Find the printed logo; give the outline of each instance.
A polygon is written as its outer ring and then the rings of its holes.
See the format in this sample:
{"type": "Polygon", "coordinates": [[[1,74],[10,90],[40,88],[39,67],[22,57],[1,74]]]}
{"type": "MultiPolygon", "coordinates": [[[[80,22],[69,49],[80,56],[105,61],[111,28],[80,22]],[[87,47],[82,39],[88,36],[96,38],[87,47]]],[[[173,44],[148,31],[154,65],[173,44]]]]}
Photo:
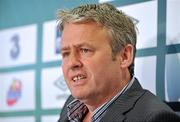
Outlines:
{"type": "Polygon", "coordinates": [[[20,41],[19,35],[16,34],[12,36],[11,41],[13,44],[13,46],[10,51],[10,55],[12,59],[17,59],[20,53],[19,39],[20,41]]]}
{"type": "Polygon", "coordinates": [[[7,99],[6,102],[8,106],[12,106],[16,103],[18,103],[16,102],[20,99],[22,90],[22,84],[20,80],[16,79],[15,78],[9,88],[7,95],[7,99]]]}
{"type": "Polygon", "coordinates": [[[63,75],[62,75],[56,79],[54,83],[56,87],[60,89],[61,91],[65,91],[68,90],[66,83],[65,83],[63,75]]]}
{"type": "Polygon", "coordinates": [[[56,28],[56,32],[55,45],[55,54],[60,54],[61,52],[60,45],[61,37],[61,33],[58,28],[57,26],[56,28]]]}

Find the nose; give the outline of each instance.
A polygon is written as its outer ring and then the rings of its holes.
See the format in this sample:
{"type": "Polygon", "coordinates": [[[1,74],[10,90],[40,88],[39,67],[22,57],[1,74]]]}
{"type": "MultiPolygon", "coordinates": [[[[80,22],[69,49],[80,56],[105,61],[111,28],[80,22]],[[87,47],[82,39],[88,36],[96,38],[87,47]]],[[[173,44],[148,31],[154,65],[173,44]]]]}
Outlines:
{"type": "Polygon", "coordinates": [[[68,63],[69,65],[69,67],[72,71],[73,70],[80,69],[78,68],[82,67],[82,63],[80,59],[80,55],[79,57],[78,53],[75,52],[71,53],[68,63]]]}

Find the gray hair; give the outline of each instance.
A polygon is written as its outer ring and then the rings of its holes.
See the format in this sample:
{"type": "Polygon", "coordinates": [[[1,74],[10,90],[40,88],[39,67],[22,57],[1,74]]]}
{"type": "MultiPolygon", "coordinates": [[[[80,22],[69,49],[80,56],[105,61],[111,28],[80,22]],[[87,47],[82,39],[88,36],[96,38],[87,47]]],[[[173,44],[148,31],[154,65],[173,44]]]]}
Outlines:
{"type": "Polygon", "coordinates": [[[136,49],[136,28],[134,23],[133,22],[132,18],[126,15],[121,11],[120,11],[113,6],[107,3],[102,3],[104,4],[89,4],[80,6],[75,8],[71,10],[60,10],[57,15],[58,17],[57,22],[58,20],[58,26],[61,32],[62,31],[63,31],[65,23],[86,23],[92,21],[93,21],[102,26],[106,28],[109,35],[111,39],[110,45],[111,45],[113,57],[125,46],[128,44],[132,44],[134,48],[134,55],[132,64],[129,67],[129,71],[132,76],[134,73],[134,60],[136,49]]]}

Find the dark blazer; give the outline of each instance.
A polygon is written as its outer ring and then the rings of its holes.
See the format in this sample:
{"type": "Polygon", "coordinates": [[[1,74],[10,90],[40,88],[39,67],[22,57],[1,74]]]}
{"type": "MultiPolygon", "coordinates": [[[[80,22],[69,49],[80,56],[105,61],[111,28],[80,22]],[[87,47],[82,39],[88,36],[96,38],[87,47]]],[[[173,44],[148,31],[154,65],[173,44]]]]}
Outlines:
{"type": "MultiPolygon", "coordinates": [[[[173,111],[173,110],[160,100],[157,97],[147,90],[142,89],[142,88],[137,79],[136,79],[130,88],[123,94],[116,99],[109,107],[104,116],[101,120],[100,122],[180,122],[180,117],[176,114],[173,111]]],[[[66,102],[62,110],[60,116],[60,120],[59,118],[58,122],[68,122],[66,106],[74,99],[71,95],[66,102]]]]}

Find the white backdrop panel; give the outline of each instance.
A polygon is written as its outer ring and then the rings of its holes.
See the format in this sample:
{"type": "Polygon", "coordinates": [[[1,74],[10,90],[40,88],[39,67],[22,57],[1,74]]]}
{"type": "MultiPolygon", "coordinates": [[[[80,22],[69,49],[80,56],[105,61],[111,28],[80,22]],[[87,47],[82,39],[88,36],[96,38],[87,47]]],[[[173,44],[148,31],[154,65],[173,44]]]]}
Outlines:
{"type": "Polygon", "coordinates": [[[135,76],[136,76],[143,87],[144,88],[150,90],[152,93],[156,94],[156,56],[146,56],[148,57],[144,57],[136,58],[135,61],[135,76]]]}
{"type": "Polygon", "coordinates": [[[60,37],[57,36],[57,25],[55,20],[53,21],[49,21],[44,23],[43,26],[43,55],[42,57],[44,62],[49,61],[60,60],[61,58],[61,57],[60,53],[57,53],[56,50],[58,50],[60,47],[60,37]]]}
{"type": "Polygon", "coordinates": [[[70,93],[67,87],[62,74],[62,70],[61,67],[56,67],[54,68],[48,68],[43,70],[41,75],[42,79],[41,85],[42,89],[41,87],[42,107],[43,109],[62,108],[64,104],[65,100],[66,100],[70,93]]]}
{"type": "Polygon", "coordinates": [[[135,21],[137,24],[138,31],[137,36],[137,49],[143,48],[156,47],[157,43],[157,1],[149,1],[151,2],[146,2],[130,5],[123,7],[118,7],[118,9],[123,11],[129,16],[135,19],[135,21]]]}
{"type": "Polygon", "coordinates": [[[2,112],[9,111],[13,111],[30,110],[34,110],[35,108],[35,75],[34,71],[27,70],[27,71],[14,72],[10,73],[4,73],[0,74],[1,87],[0,91],[1,95],[0,100],[0,111],[2,112]]]}
{"type": "Polygon", "coordinates": [[[17,66],[27,64],[31,64],[35,63],[36,59],[36,52],[37,34],[37,27],[34,23],[33,25],[23,26],[0,31],[0,53],[0,68],[3,67],[17,66]]]}
{"type": "Polygon", "coordinates": [[[166,35],[166,43],[167,45],[174,44],[180,44],[180,0],[167,0],[167,14],[166,18],[167,20],[166,25],[167,29],[165,30],[167,30],[166,35]]]}

